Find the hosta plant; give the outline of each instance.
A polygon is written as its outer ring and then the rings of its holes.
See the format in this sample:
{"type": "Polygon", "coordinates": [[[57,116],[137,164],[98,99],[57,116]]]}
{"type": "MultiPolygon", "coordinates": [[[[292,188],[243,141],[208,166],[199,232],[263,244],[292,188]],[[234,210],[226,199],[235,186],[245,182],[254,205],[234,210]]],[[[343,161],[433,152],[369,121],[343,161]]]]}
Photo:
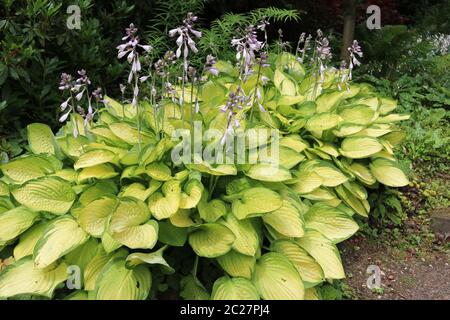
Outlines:
{"type": "MultiPolygon", "coordinates": [[[[0,248],[2,255],[13,256],[13,261],[0,274],[0,298],[34,296],[63,299],[141,299],[158,298],[172,292],[176,298],[195,299],[316,299],[321,297],[316,288],[326,281],[344,278],[345,274],[336,244],[352,236],[359,229],[354,217],[367,218],[370,213],[368,194],[382,184],[393,187],[404,186],[409,182],[394,158],[393,148],[401,142],[403,135],[395,124],[406,117],[394,112],[397,102],[381,95],[368,85],[348,82],[349,70],[328,68],[320,61],[304,64],[297,54],[283,52],[254,56],[245,47],[239,52],[239,39],[233,43],[238,47],[238,66],[225,61],[214,61],[214,71],[201,78],[185,77],[187,58],[183,62],[183,80],[172,90],[139,99],[135,89],[132,104],[104,96],[106,106],[86,121],[76,111],[67,116],[70,121],[55,134],[44,124],[35,123],[28,127],[28,152],[1,165],[0,194],[0,248]],[[249,141],[251,129],[277,132],[240,149],[229,143],[241,133],[249,141]],[[182,139],[195,143],[200,139],[200,153],[179,148],[182,139]],[[227,161],[217,161],[218,150],[227,149],[227,161]],[[211,150],[215,161],[205,160],[206,150],[211,150]],[[278,153],[276,164],[267,154],[278,153]],[[216,132],[211,137],[197,132],[216,132]]],[[[138,76],[134,59],[131,80],[138,76]]],[[[180,42],[180,50],[190,46],[189,42],[180,42]]]]}

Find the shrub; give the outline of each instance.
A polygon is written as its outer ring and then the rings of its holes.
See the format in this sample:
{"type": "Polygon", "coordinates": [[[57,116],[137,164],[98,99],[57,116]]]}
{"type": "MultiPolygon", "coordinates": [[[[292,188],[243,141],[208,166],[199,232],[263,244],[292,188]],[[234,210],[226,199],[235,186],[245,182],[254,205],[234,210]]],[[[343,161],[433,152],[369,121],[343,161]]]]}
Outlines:
{"type": "MultiPolygon", "coordinates": [[[[2,165],[3,176],[0,182],[0,243],[4,251],[12,250],[15,261],[0,273],[0,297],[6,298],[25,295],[73,299],[141,299],[160,297],[165,290],[187,299],[314,299],[319,297],[315,287],[326,280],[341,279],[345,276],[336,244],[352,236],[358,229],[357,219],[369,216],[368,190],[376,189],[380,183],[392,187],[404,186],[409,182],[395,160],[393,149],[404,137],[394,123],[406,117],[393,113],[397,102],[375,92],[371,86],[341,81],[349,76],[349,70],[326,67],[326,39],[319,32],[316,45],[325,55],[315,55],[313,64],[301,64],[296,56],[286,52],[266,54],[259,52],[266,44],[256,41],[254,29],[249,28],[243,38],[234,42],[240,52],[238,66],[210,58],[200,77],[190,69],[186,57],[182,63],[183,72],[181,83],[166,90],[167,84],[159,89],[153,87],[155,76],[151,72],[150,95],[138,85],[140,77],[136,47],[121,46],[118,51],[132,52],[130,78],[134,88],[131,104],[96,95],[106,103],[106,108],[93,111],[90,96],[82,97],[88,88],[85,73],[73,84],[65,74],[62,86],[79,85],[79,99],[88,107],[88,113],[75,109],[70,98],[63,104],[64,116],[70,120],[55,136],[45,124],[34,123],[28,127],[29,152],[2,165]],[[67,271],[82,274],[81,283],[70,282],[66,289],[60,284],[68,278],[67,271]],[[231,143],[240,137],[245,141],[243,150],[231,143]],[[201,152],[184,150],[199,141],[201,152]],[[217,133],[207,137],[195,130],[217,133]]],[[[178,41],[180,50],[191,47],[187,42],[178,41]]],[[[135,29],[130,25],[128,36],[133,42],[135,29]]],[[[196,19],[188,16],[187,25],[196,19]]]]}

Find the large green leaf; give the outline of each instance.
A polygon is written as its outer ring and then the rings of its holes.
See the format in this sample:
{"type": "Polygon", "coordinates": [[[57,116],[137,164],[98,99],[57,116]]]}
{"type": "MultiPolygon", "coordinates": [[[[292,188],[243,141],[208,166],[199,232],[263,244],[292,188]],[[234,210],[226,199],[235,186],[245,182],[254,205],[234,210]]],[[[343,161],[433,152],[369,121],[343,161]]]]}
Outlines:
{"type": "Polygon", "coordinates": [[[196,228],[189,236],[189,244],[198,256],[212,258],[220,256],[225,254],[231,250],[233,244],[236,239],[236,237],[232,231],[224,225],[217,223],[206,223],[196,228]]]}
{"type": "Polygon", "coordinates": [[[126,269],[124,258],[116,258],[111,261],[103,268],[101,273],[96,282],[95,295],[95,299],[100,300],[145,300],[149,293],[152,281],[151,273],[145,265],[140,265],[132,269],[126,269]]]}
{"type": "Polygon", "coordinates": [[[130,198],[122,198],[116,208],[111,218],[109,225],[109,231],[114,239],[126,246],[132,249],[143,248],[152,249],[156,243],[158,238],[158,223],[153,220],[149,220],[150,214],[146,205],[141,201],[130,198]]]}
{"type": "Polygon", "coordinates": [[[377,158],[370,164],[370,171],[377,180],[382,183],[388,186],[395,187],[401,187],[407,185],[409,182],[406,176],[396,163],[387,159],[377,158]]]}
{"type": "Polygon", "coordinates": [[[274,251],[282,254],[288,258],[293,264],[296,268],[305,284],[305,287],[311,287],[317,284],[322,282],[324,279],[324,275],[322,269],[315,259],[313,258],[303,249],[296,243],[290,240],[278,240],[272,243],[271,248],[274,251]]]}
{"type": "Polygon", "coordinates": [[[21,204],[35,211],[45,211],[60,215],[68,212],[75,200],[75,194],[69,183],[60,178],[54,177],[43,177],[38,179],[29,181],[27,183],[16,189],[12,190],[12,193],[15,199],[21,204]]]}
{"type": "Polygon", "coordinates": [[[104,150],[99,149],[101,150],[92,150],[82,154],[74,164],[74,168],[77,170],[81,168],[93,167],[94,166],[110,162],[117,156],[114,152],[107,150],[102,149],[104,150]]]}
{"type": "Polygon", "coordinates": [[[178,211],[181,198],[181,192],[180,181],[174,179],[168,181],[163,184],[161,192],[156,192],[149,198],[148,202],[150,211],[155,218],[159,220],[168,218],[173,215],[178,211]]]}
{"type": "Polygon", "coordinates": [[[102,197],[102,198],[95,200],[91,202],[86,206],[78,210],[78,216],[77,218],[80,225],[87,233],[94,237],[100,238],[103,234],[106,228],[109,218],[116,208],[118,203],[118,200],[112,197],[102,197]]]}
{"type": "Polygon", "coordinates": [[[56,147],[57,145],[53,134],[49,126],[41,123],[34,123],[27,126],[28,142],[30,148],[33,153],[38,154],[44,153],[45,154],[51,154],[55,155],[56,151],[56,147]]]}
{"type": "Polygon", "coordinates": [[[297,270],[291,262],[282,254],[272,252],[264,255],[257,261],[253,277],[253,282],[255,286],[264,300],[302,300],[304,297],[304,286],[301,278],[297,270]]]}
{"type": "Polygon", "coordinates": [[[342,141],[341,148],[339,151],[343,156],[354,159],[366,158],[371,156],[382,150],[383,146],[379,143],[377,139],[370,137],[350,137],[346,138],[342,141]]]}
{"type": "Polygon", "coordinates": [[[33,254],[34,248],[37,242],[43,233],[46,227],[47,227],[47,223],[39,223],[34,225],[22,234],[20,237],[19,243],[14,247],[13,256],[16,261],[26,256],[33,254]]]}
{"type": "Polygon", "coordinates": [[[55,172],[55,169],[51,162],[45,158],[40,156],[29,156],[25,157],[16,159],[1,165],[0,168],[5,176],[9,178],[13,183],[21,184],[33,179],[39,178],[55,172]]]}
{"type": "Polygon", "coordinates": [[[258,292],[252,282],[244,278],[229,278],[227,275],[216,280],[213,285],[212,296],[212,300],[259,300],[260,297],[258,292]]]}
{"type": "Polygon", "coordinates": [[[299,245],[310,255],[314,258],[321,267],[324,273],[325,278],[330,279],[340,279],[345,278],[345,274],[337,247],[330,240],[326,238],[318,232],[314,230],[309,230],[311,231],[307,231],[303,237],[296,240],[299,245]]]}
{"type": "Polygon", "coordinates": [[[357,223],[345,213],[336,208],[327,205],[319,202],[313,205],[308,211],[305,216],[306,228],[318,231],[333,242],[336,243],[343,241],[353,235],[359,228],[357,223]]]}
{"type": "Polygon", "coordinates": [[[24,207],[18,207],[2,213],[0,213],[0,247],[4,245],[9,241],[14,239],[24,232],[26,230],[31,227],[38,218],[39,214],[28,209],[24,207]]]}
{"type": "Polygon", "coordinates": [[[217,260],[219,264],[230,276],[235,277],[241,277],[251,279],[255,263],[256,263],[256,259],[254,256],[250,256],[242,254],[234,250],[230,250],[229,252],[224,255],[217,257],[217,260]]]}
{"type": "Polygon", "coordinates": [[[303,236],[304,232],[304,222],[301,216],[301,209],[297,201],[288,195],[283,194],[283,202],[282,207],[271,212],[263,215],[263,220],[266,225],[269,225],[273,228],[278,232],[288,237],[299,237],[303,236]]]}
{"type": "Polygon", "coordinates": [[[291,175],[289,170],[283,168],[273,164],[265,163],[258,163],[260,164],[253,165],[245,174],[249,177],[256,180],[275,182],[279,182],[284,181],[291,179],[291,175]]]}
{"type": "Polygon", "coordinates": [[[259,244],[260,240],[257,232],[252,222],[248,219],[242,220],[238,220],[234,215],[230,213],[225,218],[224,225],[228,227],[234,234],[236,238],[233,244],[233,249],[240,253],[251,256],[255,256],[259,248],[259,244]]]}
{"type": "Polygon", "coordinates": [[[57,265],[53,265],[46,268],[38,268],[34,263],[31,257],[26,257],[21,259],[8,267],[0,273],[0,298],[6,298],[13,297],[17,295],[23,295],[27,294],[43,296],[50,298],[53,296],[53,292],[60,283],[67,279],[67,267],[64,263],[57,265]]]}
{"type": "Polygon", "coordinates": [[[128,255],[126,259],[126,265],[128,268],[136,266],[142,264],[156,265],[160,265],[164,267],[166,271],[172,273],[176,271],[167,263],[163,256],[163,252],[169,247],[167,245],[154,252],[149,253],[145,253],[135,252],[128,255]]]}
{"type": "Polygon", "coordinates": [[[64,255],[81,245],[89,239],[89,235],[80,227],[76,220],[69,216],[62,216],[50,222],[35,245],[33,254],[34,262],[38,268],[44,268],[48,266],[64,255]]]}
{"type": "Polygon", "coordinates": [[[237,195],[233,195],[232,209],[233,214],[239,219],[243,219],[249,217],[256,216],[279,209],[283,203],[280,195],[277,193],[267,188],[260,187],[256,187],[243,191],[237,195]]]}

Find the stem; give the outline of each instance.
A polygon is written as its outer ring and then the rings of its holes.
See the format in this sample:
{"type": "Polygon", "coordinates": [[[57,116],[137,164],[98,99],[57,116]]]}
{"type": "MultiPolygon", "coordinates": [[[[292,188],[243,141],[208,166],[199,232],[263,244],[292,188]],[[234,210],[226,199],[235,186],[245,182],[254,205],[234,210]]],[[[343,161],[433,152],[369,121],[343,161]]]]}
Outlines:
{"type": "Polygon", "coordinates": [[[199,256],[197,255],[196,255],[194,263],[194,266],[192,272],[193,276],[196,277],[197,273],[199,260],[199,256]]]}
{"type": "MultiPolygon", "coordinates": [[[[134,98],[135,98],[136,104],[137,127],[138,131],[138,140],[139,150],[141,150],[141,132],[140,115],[140,111],[137,94],[134,98]]],[[[135,88],[139,87],[138,86],[138,76],[135,72],[134,74],[135,80],[135,88]]]]}
{"type": "Polygon", "coordinates": [[[191,78],[191,93],[190,97],[191,101],[190,120],[190,123],[191,131],[193,131],[193,122],[194,112],[195,104],[193,100],[194,81],[194,76],[192,80],[191,78]]]}
{"type": "Polygon", "coordinates": [[[250,113],[250,124],[252,121],[253,117],[253,113],[254,105],[256,101],[256,96],[257,96],[256,92],[258,89],[259,81],[261,73],[261,62],[258,66],[258,70],[256,83],[254,97],[253,96],[253,101],[250,113]]]}

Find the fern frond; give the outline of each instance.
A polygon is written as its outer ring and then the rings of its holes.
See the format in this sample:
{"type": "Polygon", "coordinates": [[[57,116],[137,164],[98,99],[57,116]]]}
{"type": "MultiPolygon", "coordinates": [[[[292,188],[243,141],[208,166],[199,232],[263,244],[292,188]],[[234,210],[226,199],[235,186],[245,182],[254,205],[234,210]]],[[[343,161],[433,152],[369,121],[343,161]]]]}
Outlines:
{"type": "Polygon", "coordinates": [[[270,21],[277,22],[283,22],[292,21],[296,22],[300,20],[300,11],[293,9],[285,9],[274,7],[266,7],[268,8],[263,8],[252,10],[250,14],[253,25],[260,21],[264,18],[270,21]]]}

